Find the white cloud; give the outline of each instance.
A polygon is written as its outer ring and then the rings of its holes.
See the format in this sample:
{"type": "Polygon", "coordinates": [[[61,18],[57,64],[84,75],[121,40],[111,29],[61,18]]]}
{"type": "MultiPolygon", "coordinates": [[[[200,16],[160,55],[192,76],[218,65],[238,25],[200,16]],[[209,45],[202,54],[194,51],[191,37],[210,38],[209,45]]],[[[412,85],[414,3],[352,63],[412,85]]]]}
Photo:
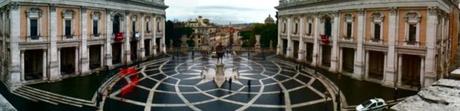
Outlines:
{"type": "Polygon", "coordinates": [[[210,19],[213,22],[221,24],[236,23],[242,23],[263,22],[266,17],[271,13],[272,17],[276,14],[276,9],[273,8],[278,4],[278,0],[166,0],[165,2],[169,7],[166,11],[166,15],[169,20],[178,20],[182,21],[195,18],[200,15],[210,19]]]}

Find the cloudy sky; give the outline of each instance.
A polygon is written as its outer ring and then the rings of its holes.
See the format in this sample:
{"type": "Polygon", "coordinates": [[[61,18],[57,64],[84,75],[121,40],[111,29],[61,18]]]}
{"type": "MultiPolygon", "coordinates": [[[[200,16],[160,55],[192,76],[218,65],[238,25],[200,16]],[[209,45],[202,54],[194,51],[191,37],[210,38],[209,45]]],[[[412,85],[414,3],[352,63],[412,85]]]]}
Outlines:
{"type": "Polygon", "coordinates": [[[209,18],[212,22],[220,24],[237,23],[249,23],[258,22],[262,23],[266,17],[271,13],[272,17],[276,14],[276,9],[273,8],[278,4],[278,0],[165,0],[165,3],[170,7],[166,10],[167,20],[176,20],[183,21],[195,18],[200,15],[206,18],[209,18]]]}

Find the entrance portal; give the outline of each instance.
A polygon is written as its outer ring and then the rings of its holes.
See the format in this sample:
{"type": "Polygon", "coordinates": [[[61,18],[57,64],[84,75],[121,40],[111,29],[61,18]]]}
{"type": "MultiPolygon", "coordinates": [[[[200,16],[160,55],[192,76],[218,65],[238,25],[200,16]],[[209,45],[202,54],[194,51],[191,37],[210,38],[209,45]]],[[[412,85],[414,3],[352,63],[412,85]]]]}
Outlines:
{"type": "Polygon", "coordinates": [[[368,77],[374,79],[382,80],[383,78],[384,70],[384,66],[385,54],[382,52],[373,51],[369,51],[368,65],[368,77]]]}
{"type": "Polygon", "coordinates": [[[28,51],[24,51],[24,79],[27,80],[33,80],[42,79],[43,77],[44,70],[43,59],[43,50],[26,50],[28,51]]]}
{"type": "Polygon", "coordinates": [[[161,39],[162,38],[157,38],[156,40],[156,44],[157,48],[154,50],[157,50],[157,53],[161,53],[161,43],[160,45],[161,41],[160,43],[161,39]]]}
{"type": "Polygon", "coordinates": [[[421,58],[420,56],[410,55],[402,55],[402,61],[399,61],[403,63],[401,65],[402,76],[401,81],[403,84],[418,87],[420,87],[420,78],[421,62],[421,58]]]}
{"type": "Polygon", "coordinates": [[[287,55],[287,47],[288,43],[286,39],[283,39],[283,46],[282,51],[283,49],[283,55],[287,55]]]}
{"type": "Polygon", "coordinates": [[[121,63],[122,55],[121,56],[122,52],[121,54],[122,50],[122,43],[113,43],[112,46],[112,56],[113,54],[112,63],[115,64],[119,64],[121,63]]]}
{"type": "Polygon", "coordinates": [[[138,57],[137,58],[138,53],[137,55],[138,50],[137,52],[138,49],[137,44],[138,43],[137,40],[133,40],[132,42],[131,40],[130,47],[130,52],[131,50],[130,55],[131,53],[130,59],[135,62],[136,62],[138,57]]]}
{"type": "Polygon", "coordinates": [[[323,45],[322,48],[322,65],[325,66],[330,67],[331,57],[330,59],[331,55],[331,46],[325,45],[323,45]]]}
{"type": "Polygon", "coordinates": [[[145,40],[144,43],[145,56],[147,57],[151,55],[150,52],[150,40],[145,40]]]}
{"type": "Polygon", "coordinates": [[[90,69],[93,69],[100,68],[102,64],[101,56],[102,57],[101,51],[101,47],[103,46],[100,45],[92,45],[94,46],[90,46],[89,51],[90,49],[90,54],[89,52],[90,58],[90,69]]]}
{"type": "Polygon", "coordinates": [[[314,47],[313,43],[307,43],[306,46],[306,61],[309,63],[311,63],[313,59],[313,47],[314,47]]]}
{"type": "Polygon", "coordinates": [[[294,59],[297,59],[298,58],[299,46],[299,42],[298,41],[294,41],[294,46],[293,50],[294,48],[293,52],[294,56],[293,54],[294,59]]]}
{"type": "Polygon", "coordinates": [[[354,49],[350,48],[343,48],[342,51],[342,71],[344,72],[348,72],[352,73],[354,70],[354,49]]]}
{"type": "Polygon", "coordinates": [[[62,75],[66,75],[75,74],[76,70],[76,49],[75,47],[71,47],[69,48],[61,48],[60,51],[60,60],[61,68],[60,66],[61,73],[62,75]]]}

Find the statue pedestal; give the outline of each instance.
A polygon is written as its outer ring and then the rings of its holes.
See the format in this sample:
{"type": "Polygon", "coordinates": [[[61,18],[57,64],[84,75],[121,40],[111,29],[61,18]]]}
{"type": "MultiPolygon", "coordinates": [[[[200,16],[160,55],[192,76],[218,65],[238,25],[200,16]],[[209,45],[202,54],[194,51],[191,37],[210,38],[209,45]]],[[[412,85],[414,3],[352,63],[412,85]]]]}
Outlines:
{"type": "Polygon", "coordinates": [[[222,86],[225,82],[224,66],[224,64],[217,64],[216,67],[216,75],[214,79],[214,81],[219,88],[223,87],[222,86]]]}
{"type": "Polygon", "coordinates": [[[257,53],[261,53],[262,52],[261,47],[261,46],[257,44],[255,47],[255,52],[257,53]]]}

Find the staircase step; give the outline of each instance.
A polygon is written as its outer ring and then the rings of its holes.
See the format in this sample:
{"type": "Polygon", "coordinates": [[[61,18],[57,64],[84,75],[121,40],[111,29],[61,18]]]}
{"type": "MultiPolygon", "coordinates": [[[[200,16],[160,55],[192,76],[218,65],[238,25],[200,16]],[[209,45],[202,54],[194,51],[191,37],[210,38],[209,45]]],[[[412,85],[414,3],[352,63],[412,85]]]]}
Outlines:
{"type": "Polygon", "coordinates": [[[35,102],[39,102],[39,100],[34,99],[24,95],[19,94],[15,92],[12,92],[14,95],[19,96],[28,100],[35,102]]]}
{"type": "Polygon", "coordinates": [[[41,101],[51,104],[55,105],[59,105],[58,104],[57,102],[53,102],[45,99],[43,99],[35,95],[31,94],[27,92],[19,91],[15,91],[13,92],[19,95],[26,96],[24,97],[30,98],[41,101]]]}
{"type": "Polygon", "coordinates": [[[26,93],[34,96],[41,99],[38,100],[44,101],[46,101],[44,100],[49,101],[57,103],[65,104],[74,106],[79,107],[83,107],[83,105],[91,106],[91,104],[86,104],[79,102],[74,101],[66,99],[67,98],[61,98],[50,95],[47,95],[43,93],[34,91],[29,89],[21,89],[23,90],[19,90],[19,92],[26,93]]]}
{"type": "Polygon", "coordinates": [[[61,95],[49,92],[34,88],[27,86],[22,87],[27,91],[34,93],[38,95],[46,96],[50,98],[57,99],[63,101],[79,104],[85,105],[89,105],[94,104],[91,101],[85,100],[80,99],[66,96],[61,95]]]}

